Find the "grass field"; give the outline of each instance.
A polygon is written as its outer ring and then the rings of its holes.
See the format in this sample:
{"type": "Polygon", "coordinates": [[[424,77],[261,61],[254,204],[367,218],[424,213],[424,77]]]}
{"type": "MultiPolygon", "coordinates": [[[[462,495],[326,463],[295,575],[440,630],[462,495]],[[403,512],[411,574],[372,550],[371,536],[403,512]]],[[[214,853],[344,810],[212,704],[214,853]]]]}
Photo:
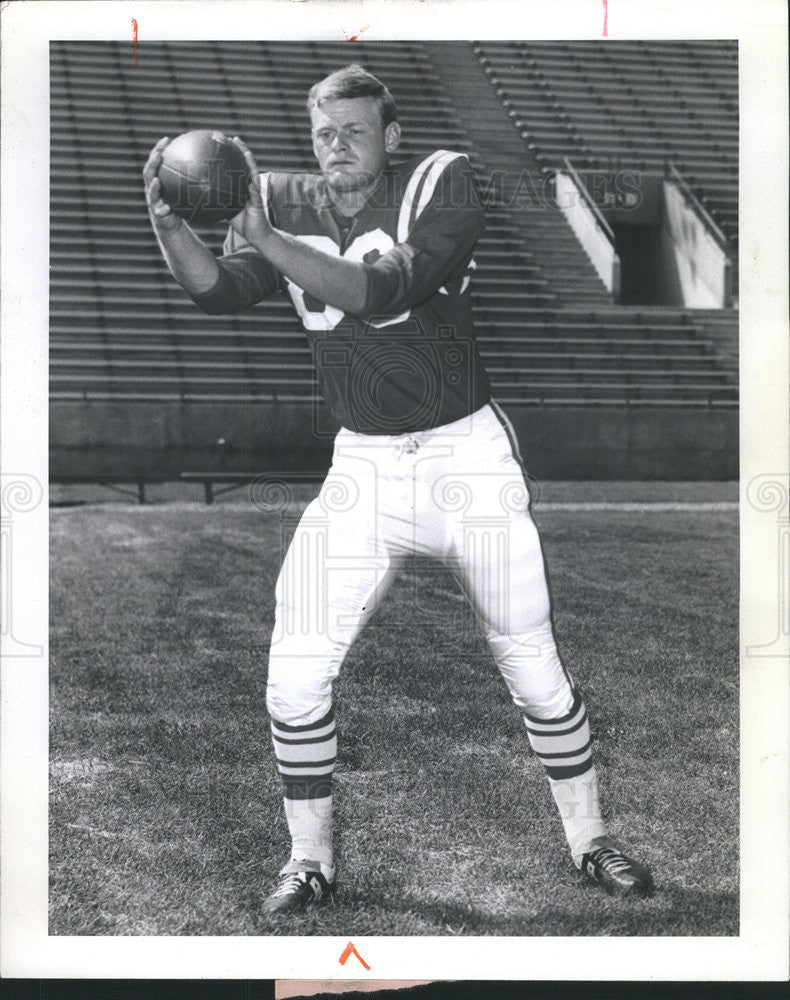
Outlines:
{"type": "MultiPolygon", "coordinates": [[[[280,521],[244,503],[240,493],[233,503],[164,502],[147,507],[94,503],[51,510],[51,685],[50,934],[309,935],[729,935],[738,933],[738,813],[737,514],[734,510],[566,509],[549,504],[535,508],[550,570],[559,648],[585,694],[596,744],[603,797],[616,837],[654,870],[658,893],[648,901],[615,901],[583,882],[571,863],[545,780],[481,637],[467,621],[454,582],[433,566],[414,564],[398,583],[375,622],[353,648],[336,690],[341,749],[337,774],[339,890],[337,903],[274,927],[260,916],[260,904],[284,858],[287,840],[264,707],[265,663],[280,550],[280,521]]],[[[554,494],[560,500],[610,497],[609,488],[583,486],[554,494]]]]}

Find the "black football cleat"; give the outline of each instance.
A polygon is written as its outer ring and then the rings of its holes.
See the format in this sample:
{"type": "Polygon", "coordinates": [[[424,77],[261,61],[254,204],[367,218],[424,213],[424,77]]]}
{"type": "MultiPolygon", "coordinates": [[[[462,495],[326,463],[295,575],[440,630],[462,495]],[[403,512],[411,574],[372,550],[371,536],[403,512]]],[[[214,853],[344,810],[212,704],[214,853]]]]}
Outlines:
{"type": "Polygon", "coordinates": [[[329,900],[334,896],[335,869],[315,861],[296,860],[290,862],[281,870],[278,885],[262,904],[262,913],[266,915],[276,915],[302,911],[319,902],[329,900]]]}
{"type": "Polygon", "coordinates": [[[653,878],[647,868],[620,852],[607,841],[602,845],[583,855],[581,860],[580,869],[587,877],[598,884],[610,895],[620,898],[630,896],[643,898],[652,894],[654,890],[653,878]]]}

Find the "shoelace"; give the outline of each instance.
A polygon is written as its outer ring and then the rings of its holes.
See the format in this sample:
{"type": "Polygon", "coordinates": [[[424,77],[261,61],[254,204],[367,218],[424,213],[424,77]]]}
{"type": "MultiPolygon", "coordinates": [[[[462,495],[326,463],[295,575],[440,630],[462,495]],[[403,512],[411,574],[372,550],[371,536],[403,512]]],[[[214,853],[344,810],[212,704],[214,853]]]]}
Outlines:
{"type": "Polygon", "coordinates": [[[611,848],[601,848],[592,855],[600,865],[609,871],[613,873],[629,869],[631,865],[622,854],[611,848]]]}
{"type": "Polygon", "coordinates": [[[300,877],[300,873],[292,873],[287,875],[283,876],[282,881],[273,894],[274,897],[278,897],[288,895],[297,891],[306,880],[300,877]]]}

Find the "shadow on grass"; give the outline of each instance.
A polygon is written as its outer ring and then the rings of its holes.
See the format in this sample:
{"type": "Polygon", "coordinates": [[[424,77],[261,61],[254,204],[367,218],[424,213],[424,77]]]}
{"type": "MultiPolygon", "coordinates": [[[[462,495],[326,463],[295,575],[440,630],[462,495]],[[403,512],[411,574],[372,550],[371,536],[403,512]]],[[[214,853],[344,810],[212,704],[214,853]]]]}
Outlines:
{"type": "Polygon", "coordinates": [[[479,904],[454,901],[425,901],[406,894],[398,900],[388,896],[385,911],[379,911],[360,893],[340,893],[335,906],[322,906],[302,914],[271,920],[260,915],[260,901],[248,900],[256,934],[282,936],[349,935],[543,937],[577,936],[581,937],[738,936],[739,920],[737,894],[698,891],[671,886],[659,889],[651,899],[612,899],[595,887],[580,883],[571,896],[551,902],[513,901],[511,913],[486,911],[479,904]]]}
{"type": "Polygon", "coordinates": [[[496,936],[653,936],[677,935],[692,936],[737,936],[739,932],[738,900],[736,894],[698,891],[672,887],[660,889],[649,899],[612,899],[595,887],[580,884],[575,903],[531,905],[528,898],[511,913],[490,913],[468,904],[421,901],[404,897],[401,909],[437,926],[435,933],[459,936],[491,935],[496,936]]]}

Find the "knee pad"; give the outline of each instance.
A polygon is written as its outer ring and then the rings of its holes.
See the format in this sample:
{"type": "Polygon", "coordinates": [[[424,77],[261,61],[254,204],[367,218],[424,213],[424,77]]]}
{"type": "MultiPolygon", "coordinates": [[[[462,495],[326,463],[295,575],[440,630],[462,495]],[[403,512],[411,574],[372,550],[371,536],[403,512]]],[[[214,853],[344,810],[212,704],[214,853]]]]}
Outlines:
{"type": "Polygon", "coordinates": [[[266,694],[266,706],[271,718],[286,725],[295,726],[311,724],[325,716],[331,708],[333,674],[323,659],[314,660],[276,655],[271,655],[269,662],[269,671],[266,694]]]}
{"type": "Polygon", "coordinates": [[[514,703],[521,713],[543,718],[560,718],[570,710],[574,699],[572,680],[560,660],[550,622],[540,628],[519,634],[500,634],[489,630],[487,637],[490,648],[509,690],[514,703]]]}

